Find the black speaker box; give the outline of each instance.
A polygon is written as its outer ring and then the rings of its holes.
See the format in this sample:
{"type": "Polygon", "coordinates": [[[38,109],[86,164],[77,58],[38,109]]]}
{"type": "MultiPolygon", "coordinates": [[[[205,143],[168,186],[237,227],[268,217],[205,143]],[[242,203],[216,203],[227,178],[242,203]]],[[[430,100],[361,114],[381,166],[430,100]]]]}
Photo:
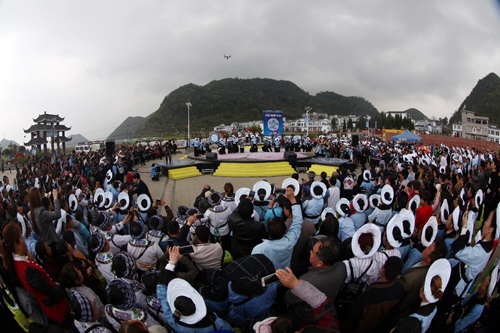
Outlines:
{"type": "Polygon", "coordinates": [[[295,161],[297,158],[297,154],[295,152],[291,151],[285,151],[283,157],[286,160],[291,161],[295,161]]]}
{"type": "Polygon", "coordinates": [[[211,153],[207,153],[206,156],[206,160],[210,161],[217,160],[217,153],[215,153],[209,152],[211,153]]]}
{"type": "Polygon", "coordinates": [[[105,146],[106,151],[106,155],[109,157],[112,157],[115,151],[115,141],[106,141],[105,146]]]}
{"type": "Polygon", "coordinates": [[[355,146],[359,144],[359,135],[352,135],[352,145],[355,146]]]}

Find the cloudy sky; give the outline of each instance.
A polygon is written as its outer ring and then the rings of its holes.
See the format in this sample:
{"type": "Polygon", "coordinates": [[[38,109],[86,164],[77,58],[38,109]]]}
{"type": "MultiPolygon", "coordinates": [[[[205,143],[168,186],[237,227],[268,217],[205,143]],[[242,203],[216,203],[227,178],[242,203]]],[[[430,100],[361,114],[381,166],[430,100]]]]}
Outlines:
{"type": "Polygon", "coordinates": [[[190,83],[201,85],[223,78],[268,78],[292,81],[307,92],[333,91],[346,96],[361,96],[369,100],[379,111],[402,110],[412,107],[418,108],[428,116],[449,117],[479,80],[491,72],[500,73],[500,8],[498,0],[422,0],[418,1],[384,0],[147,0],[0,0],[0,107],[2,118],[0,137],[16,140],[19,144],[30,139],[21,131],[32,125],[32,120],[45,111],[65,117],[64,124],[73,128],[68,134],[82,134],[89,139],[104,139],[128,116],[147,116],[156,110],[165,96],[180,86],[190,83]]]}

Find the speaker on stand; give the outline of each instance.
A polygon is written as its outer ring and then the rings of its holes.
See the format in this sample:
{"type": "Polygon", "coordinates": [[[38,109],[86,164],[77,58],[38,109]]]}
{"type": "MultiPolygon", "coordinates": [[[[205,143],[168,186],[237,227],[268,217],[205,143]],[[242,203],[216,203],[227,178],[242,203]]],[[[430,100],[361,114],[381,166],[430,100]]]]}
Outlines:
{"type": "Polygon", "coordinates": [[[106,156],[111,158],[113,155],[115,151],[115,141],[113,140],[108,140],[107,142],[106,140],[105,146],[106,152],[106,156]]]}

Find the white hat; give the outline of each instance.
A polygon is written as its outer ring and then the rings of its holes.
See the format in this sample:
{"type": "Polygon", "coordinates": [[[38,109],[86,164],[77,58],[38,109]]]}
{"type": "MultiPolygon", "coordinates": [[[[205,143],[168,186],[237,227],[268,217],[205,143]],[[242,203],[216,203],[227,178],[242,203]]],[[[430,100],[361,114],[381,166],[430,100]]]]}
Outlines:
{"type": "Polygon", "coordinates": [[[371,180],[371,172],[368,170],[364,170],[363,173],[363,180],[367,182],[371,180]]]}
{"type": "Polygon", "coordinates": [[[350,213],[350,201],[345,198],[341,198],[337,203],[335,208],[338,214],[342,217],[350,213]]]}
{"type": "Polygon", "coordinates": [[[270,183],[262,180],[255,183],[253,187],[253,191],[255,192],[254,200],[257,201],[267,201],[272,191],[270,183]],[[260,200],[258,193],[262,188],[265,192],[265,195],[263,200],[260,200]]]}
{"type": "Polygon", "coordinates": [[[243,187],[241,188],[239,188],[235,193],[235,201],[236,205],[239,205],[241,196],[246,196],[247,198],[251,190],[249,189],[251,188],[243,187]]]}
{"type": "Polygon", "coordinates": [[[482,189],[480,189],[476,192],[475,199],[475,204],[478,209],[481,205],[483,201],[483,193],[482,189]]]}
{"type": "Polygon", "coordinates": [[[353,206],[356,211],[362,213],[360,212],[364,212],[368,207],[368,200],[365,194],[359,193],[353,199],[353,206]]]}
{"type": "Polygon", "coordinates": [[[179,296],[184,296],[192,300],[195,306],[195,311],[192,315],[186,316],[182,315],[178,320],[186,324],[191,325],[195,324],[202,320],[207,314],[207,309],[203,297],[185,280],[179,278],[175,278],[169,282],[168,287],[167,296],[167,300],[172,312],[176,311],[175,305],[175,301],[179,296]]]}
{"type": "Polygon", "coordinates": [[[408,203],[408,209],[414,213],[412,214],[416,214],[416,211],[420,204],[420,196],[418,195],[414,195],[408,203]]]}
{"type": "Polygon", "coordinates": [[[137,205],[140,211],[143,212],[148,211],[151,207],[151,201],[150,197],[146,194],[142,194],[137,197],[137,205]]]}
{"type": "Polygon", "coordinates": [[[459,196],[462,200],[463,203],[465,203],[465,189],[463,186],[459,194],[459,196]]]}
{"type": "Polygon", "coordinates": [[[321,215],[321,220],[324,221],[325,221],[327,213],[328,214],[333,214],[335,217],[335,213],[336,213],[334,209],[330,207],[326,207],[323,211],[321,215]]]}
{"type": "Polygon", "coordinates": [[[454,226],[454,230],[456,231],[459,230],[460,226],[459,227],[460,216],[461,214],[459,206],[458,206],[453,210],[452,217],[452,221],[454,226]]]}
{"type": "Polygon", "coordinates": [[[69,205],[70,210],[74,212],[78,209],[78,201],[75,194],[71,194],[68,199],[69,205]]]}
{"type": "Polygon", "coordinates": [[[435,261],[430,267],[427,272],[425,279],[424,289],[424,293],[426,300],[430,303],[434,303],[438,301],[432,294],[431,286],[432,280],[435,276],[440,276],[442,284],[441,285],[441,290],[443,293],[450,279],[451,273],[451,265],[447,259],[442,258],[435,261]]]}
{"type": "Polygon", "coordinates": [[[358,258],[366,258],[370,257],[375,253],[376,253],[381,243],[381,232],[379,227],[372,223],[368,223],[364,225],[354,233],[351,243],[352,250],[354,255],[358,258]],[[373,246],[370,250],[366,255],[362,250],[359,244],[359,237],[364,233],[369,233],[373,235],[373,246]]]}
{"type": "Polygon", "coordinates": [[[380,204],[381,199],[379,194],[372,194],[369,198],[370,207],[375,208],[380,204]]]}
{"type": "Polygon", "coordinates": [[[491,274],[490,282],[488,287],[488,291],[487,293],[489,299],[493,294],[498,281],[498,274],[500,267],[500,262],[497,261],[497,262],[492,271],[491,274]]]}
{"type": "Polygon", "coordinates": [[[381,193],[381,199],[383,203],[387,205],[391,205],[393,201],[394,197],[394,190],[391,185],[387,184],[383,186],[381,193]]]}
{"type": "Polygon", "coordinates": [[[388,243],[394,248],[399,248],[402,244],[402,242],[396,240],[394,236],[394,230],[399,229],[402,236],[403,232],[403,226],[402,222],[401,217],[398,213],[391,218],[387,224],[386,231],[386,235],[388,243]]]}
{"type": "Polygon", "coordinates": [[[404,238],[406,238],[411,237],[415,229],[415,217],[413,213],[409,210],[404,208],[399,213],[401,220],[402,230],[402,234],[404,238]],[[407,234],[405,231],[405,225],[407,224],[409,228],[409,232],[407,234]]]}
{"type": "Polygon", "coordinates": [[[294,196],[296,196],[299,194],[300,190],[300,185],[298,181],[296,179],[292,178],[286,178],[282,183],[282,188],[286,189],[287,187],[292,186],[293,186],[294,192],[294,196]]]}
{"type": "Polygon", "coordinates": [[[120,209],[123,210],[127,210],[129,206],[130,202],[130,200],[129,196],[127,192],[120,192],[118,196],[118,203],[119,201],[121,206],[120,209]],[[123,205],[121,205],[121,201],[124,200],[125,202],[125,204],[123,205]]]}
{"type": "Polygon", "coordinates": [[[113,179],[113,173],[111,169],[107,169],[109,170],[106,173],[106,180],[109,184],[113,179]]]}
{"type": "Polygon", "coordinates": [[[119,159],[119,156],[115,156],[114,163],[114,164],[118,163],[119,159]]]}
{"type": "Polygon", "coordinates": [[[310,190],[312,197],[318,199],[322,199],[325,195],[327,190],[326,186],[323,182],[319,181],[313,181],[311,185],[310,190]],[[321,192],[320,194],[316,194],[314,193],[314,189],[317,188],[318,186],[321,190],[321,192]]]}
{"type": "Polygon", "coordinates": [[[101,188],[97,188],[99,189],[96,189],[94,197],[94,203],[98,203],[98,207],[101,208],[104,206],[105,197],[104,193],[105,194],[104,190],[101,188]]]}
{"type": "Polygon", "coordinates": [[[113,200],[113,195],[110,191],[106,191],[104,195],[104,202],[103,207],[106,209],[112,208],[111,207],[113,200]]]}
{"type": "Polygon", "coordinates": [[[431,216],[422,229],[421,236],[421,244],[426,247],[430,246],[434,241],[437,235],[438,230],[438,226],[436,217],[435,216],[431,216]],[[432,235],[430,239],[426,239],[426,230],[429,228],[433,229],[432,230],[432,235]]]}
{"type": "Polygon", "coordinates": [[[446,172],[446,167],[445,166],[441,166],[439,169],[440,174],[445,174],[446,172]]]}
{"type": "Polygon", "coordinates": [[[440,217],[442,224],[445,224],[447,220],[450,213],[448,202],[448,200],[444,199],[441,205],[440,212],[440,217]]]}

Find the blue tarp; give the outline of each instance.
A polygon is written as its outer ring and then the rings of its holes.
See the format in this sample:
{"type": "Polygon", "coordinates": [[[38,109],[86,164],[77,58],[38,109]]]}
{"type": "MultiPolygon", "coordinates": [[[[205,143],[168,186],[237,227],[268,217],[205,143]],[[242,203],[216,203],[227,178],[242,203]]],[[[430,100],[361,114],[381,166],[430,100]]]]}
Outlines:
{"type": "Polygon", "coordinates": [[[399,141],[414,142],[418,142],[423,140],[422,138],[414,134],[408,130],[407,130],[404,132],[399,134],[392,137],[391,140],[394,141],[399,141]]]}

